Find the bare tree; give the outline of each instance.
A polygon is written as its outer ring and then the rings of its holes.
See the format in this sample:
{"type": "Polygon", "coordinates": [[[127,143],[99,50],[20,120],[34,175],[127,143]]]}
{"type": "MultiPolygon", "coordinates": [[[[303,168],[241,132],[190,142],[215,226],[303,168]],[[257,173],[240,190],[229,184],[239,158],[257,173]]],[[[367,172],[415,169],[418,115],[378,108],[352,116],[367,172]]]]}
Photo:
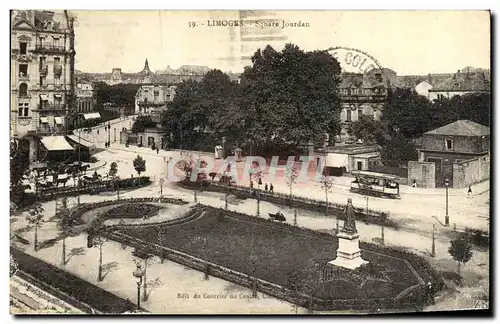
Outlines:
{"type": "Polygon", "coordinates": [[[329,203],[328,199],[328,195],[333,187],[334,183],[332,178],[324,175],[321,179],[320,181],[321,185],[325,192],[325,197],[326,201],[325,206],[325,216],[328,216],[328,207],[329,203]]]}
{"type": "Polygon", "coordinates": [[[43,217],[44,209],[40,203],[36,203],[29,211],[28,214],[27,219],[30,224],[33,225],[35,230],[34,235],[34,250],[37,251],[38,247],[38,229],[44,222],[43,217]]]}
{"type": "Polygon", "coordinates": [[[99,254],[98,273],[98,282],[102,281],[103,279],[103,268],[102,249],[104,244],[107,240],[103,237],[99,235],[92,238],[92,240],[93,246],[98,248],[99,250],[99,254]]]}
{"type": "Polygon", "coordinates": [[[290,198],[290,207],[292,207],[293,199],[293,185],[296,184],[298,176],[298,169],[295,165],[287,168],[285,172],[285,179],[290,190],[289,192],[290,198]]]}

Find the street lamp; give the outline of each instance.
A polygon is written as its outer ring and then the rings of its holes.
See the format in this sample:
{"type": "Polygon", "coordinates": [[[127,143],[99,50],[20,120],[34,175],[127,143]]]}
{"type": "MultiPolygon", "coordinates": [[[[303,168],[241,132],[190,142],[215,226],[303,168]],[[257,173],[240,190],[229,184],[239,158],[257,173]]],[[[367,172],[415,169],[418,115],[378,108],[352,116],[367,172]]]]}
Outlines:
{"type": "Polygon", "coordinates": [[[133,276],[137,279],[137,309],[139,312],[140,308],[140,288],[142,284],[144,274],[144,270],[141,268],[141,264],[139,263],[137,263],[137,269],[133,272],[133,276]]]}
{"type": "Polygon", "coordinates": [[[449,226],[449,222],[448,205],[448,193],[449,181],[446,177],[445,181],[446,193],[446,207],[445,222],[445,226],[449,226]]]}

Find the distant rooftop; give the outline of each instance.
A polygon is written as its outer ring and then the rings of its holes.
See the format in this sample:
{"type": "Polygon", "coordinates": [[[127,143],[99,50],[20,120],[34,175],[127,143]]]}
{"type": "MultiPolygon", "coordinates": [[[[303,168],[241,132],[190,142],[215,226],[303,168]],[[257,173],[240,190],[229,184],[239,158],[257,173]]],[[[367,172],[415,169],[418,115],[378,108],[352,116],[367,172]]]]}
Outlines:
{"type": "Polygon", "coordinates": [[[459,120],[444,126],[425,133],[426,134],[440,135],[461,136],[485,136],[490,134],[490,128],[486,126],[473,122],[469,120],[459,120]]]}

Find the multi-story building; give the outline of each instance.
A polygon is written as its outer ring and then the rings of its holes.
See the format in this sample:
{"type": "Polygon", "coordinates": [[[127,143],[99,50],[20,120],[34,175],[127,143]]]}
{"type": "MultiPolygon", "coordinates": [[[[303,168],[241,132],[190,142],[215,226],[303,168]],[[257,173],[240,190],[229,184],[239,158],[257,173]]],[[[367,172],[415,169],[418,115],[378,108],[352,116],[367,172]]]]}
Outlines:
{"type": "Polygon", "coordinates": [[[11,137],[19,140],[19,146],[29,150],[30,161],[37,160],[42,137],[49,135],[54,135],[65,131],[68,113],[72,105],[74,85],[74,43],[73,20],[68,11],[12,10],[11,15],[11,112],[10,116],[11,137]]]}
{"type": "Polygon", "coordinates": [[[341,129],[340,137],[337,140],[343,141],[349,138],[349,132],[352,122],[360,120],[362,116],[367,116],[376,120],[380,120],[383,108],[387,98],[390,82],[388,78],[389,73],[384,73],[381,71],[375,71],[369,74],[343,73],[341,76],[342,80],[339,86],[339,92],[342,108],[340,113],[341,129]]]}
{"type": "Polygon", "coordinates": [[[142,85],[138,90],[135,99],[135,114],[142,115],[144,114],[149,115],[155,119],[157,119],[163,110],[164,110],[168,107],[166,106],[174,100],[176,86],[170,86],[155,84],[148,85],[142,85]]]}
{"type": "Polygon", "coordinates": [[[83,83],[78,83],[75,90],[76,100],[75,110],[79,113],[88,113],[93,111],[96,105],[96,96],[95,92],[91,83],[85,83],[81,82],[83,83]]]}

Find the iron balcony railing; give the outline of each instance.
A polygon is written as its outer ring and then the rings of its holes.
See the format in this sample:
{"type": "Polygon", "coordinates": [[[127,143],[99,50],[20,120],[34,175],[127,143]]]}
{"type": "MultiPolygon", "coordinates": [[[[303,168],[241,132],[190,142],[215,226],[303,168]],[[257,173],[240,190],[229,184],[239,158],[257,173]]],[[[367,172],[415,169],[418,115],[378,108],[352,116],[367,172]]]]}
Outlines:
{"type": "Polygon", "coordinates": [[[43,53],[62,53],[66,52],[65,46],[60,45],[46,44],[37,44],[36,43],[34,52],[43,53]]]}

